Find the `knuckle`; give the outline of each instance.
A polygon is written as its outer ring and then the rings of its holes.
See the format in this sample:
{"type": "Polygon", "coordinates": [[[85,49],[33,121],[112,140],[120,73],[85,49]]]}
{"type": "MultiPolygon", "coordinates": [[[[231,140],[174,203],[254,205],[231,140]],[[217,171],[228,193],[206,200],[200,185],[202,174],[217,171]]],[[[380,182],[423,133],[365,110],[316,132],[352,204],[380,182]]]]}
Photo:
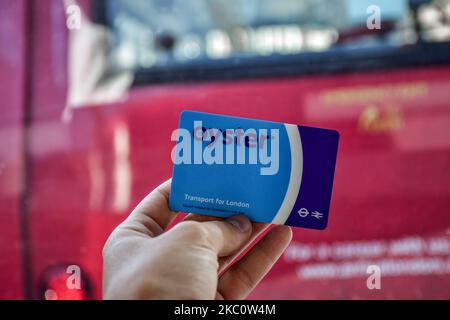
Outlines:
{"type": "Polygon", "coordinates": [[[206,228],[202,223],[194,221],[185,221],[177,225],[177,227],[179,234],[188,239],[191,241],[199,242],[202,243],[207,241],[208,237],[208,232],[206,228]]]}

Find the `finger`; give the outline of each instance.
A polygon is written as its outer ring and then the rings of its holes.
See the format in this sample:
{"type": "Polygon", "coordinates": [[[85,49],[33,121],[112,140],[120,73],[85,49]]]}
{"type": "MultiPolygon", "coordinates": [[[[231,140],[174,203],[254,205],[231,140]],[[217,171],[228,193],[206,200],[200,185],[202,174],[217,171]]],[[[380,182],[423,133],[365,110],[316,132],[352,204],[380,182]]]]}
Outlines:
{"type": "Polygon", "coordinates": [[[169,209],[169,204],[168,206],[171,183],[171,178],[156,188],[141,201],[121,226],[123,228],[134,232],[138,232],[146,236],[154,237],[160,235],[171,221],[176,217],[177,213],[169,209]]]}
{"type": "MultiPolygon", "coordinates": [[[[224,256],[219,258],[219,268],[218,273],[220,274],[243,252],[247,249],[250,244],[254,241],[269,228],[270,224],[266,223],[256,222],[252,222],[252,232],[249,238],[236,253],[228,256],[224,256]]],[[[184,217],[183,221],[195,221],[199,222],[214,221],[223,221],[224,218],[191,213],[184,217]]]]}
{"type": "MultiPolygon", "coordinates": [[[[228,256],[220,257],[219,260],[219,266],[218,273],[220,274],[242,253],[247,249],[247,247],[269,228],[270,224],[264,223],[252,222],[252,232],[249,238],[236,253],[228,256]]],[[[187,221],[195,221],[199,222],[212,221],[223,221],[225,218],[204,215],[194,214],[189,214],[182,220],[187,221]]]]}
{"type": "Polygon", "coordinates": [[[286,226],[276,226],[239,261],[223,274],[218,283],[218,291],[223,298],[228,299],[244,299],[262,279],[272,267],[279,258],[290,242],[292,238],[292,232],[290,228],[286,226]]]}
{"type": "Polygon", "coordinates": [[[224,219],[224,218],[212,216],[196,214],[192,214],[190,213],[186,215],[186,217],[182,220],[185,221],[195,221],[199,222],[214,221],[223,221],[224,219]]]}
{"type": "Polygon", "coordinates": [[[216,253],[218,257],[227,256],[236,252],[248,241],[252,231],[252,225],[246,216],[234,216],[221,221],[207,221],[201,223],[202,228],[206,233],[206,245],[209,245],[212,250],[216,253]]]}
{"type": "MultiPolygon", "coordinates": [[[[248,248],[250,244],[251,244],[261,235],[269,228],[270,224],[256,222],[252,222],[252,232],[248,240],[241,247],[237,252],[231,255],[227,256],[220,257],[218,261],[219,265],[218,273],[220,274],[225,271],[230,264],[248,248]]],[[[182,221],[195,221],[199,222],[214,221],[223,221],[225,218],[204,215],[194,214],[188,214],[182,221]]]]}
{"type": "Polygon", "coordinates": [[[248,249],[249,246],[259,237],[270,227],[270,224],[264,223],[253,222],[252,225],[252,232],[249,238],[245,244],[234,254],[224,257],[219,258],[219,268],[218,273],[220,274],[225,271],[230,264],[239,256],[248,249]]]}

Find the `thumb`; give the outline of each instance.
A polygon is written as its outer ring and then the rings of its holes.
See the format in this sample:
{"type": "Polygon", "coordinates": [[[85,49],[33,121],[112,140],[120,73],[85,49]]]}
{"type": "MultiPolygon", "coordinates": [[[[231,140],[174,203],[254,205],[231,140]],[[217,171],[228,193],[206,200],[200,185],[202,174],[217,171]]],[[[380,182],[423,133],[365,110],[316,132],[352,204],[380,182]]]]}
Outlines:
{"type": "Polygon", "coordinates": [[[244,216],[234,216],[225,220],[219,221],[211,221],[203,222],[202,224],[207,233],[207,239],[209,244],[219,257],[227,256],[232,254],[239,250],[250,238],[252,230],[252,225],[248,218],[244,216]]]}
{"type": "Polygon", "coordinates": [[[239,250],[250,238],[252,231],[252,225],[246,216],[235,216],[224,220],[216,221],[218,220],[201,222],[195,221],[184,221],[179,223],[165,234],[168,236],[176,237],[179,241],[188,242],[211,249],[219,257],[228,256],[239,250]]]}

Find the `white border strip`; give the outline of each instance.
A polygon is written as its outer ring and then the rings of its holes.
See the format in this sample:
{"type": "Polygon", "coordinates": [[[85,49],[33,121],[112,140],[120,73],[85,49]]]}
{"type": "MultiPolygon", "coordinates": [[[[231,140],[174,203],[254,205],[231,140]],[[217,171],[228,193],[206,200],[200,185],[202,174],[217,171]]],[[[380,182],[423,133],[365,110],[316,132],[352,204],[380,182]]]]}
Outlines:
{"type": "Polygon", "coordinates": [[[291,154],[291,169],[288,187],[286,193],[285,197],[277,213],[271,222],[274,224],[284,224],[288,218],[295,204],[300,188],[302,178],[303,166],[303,155],[301,139],[299,132],[298,126],[290,124],[285,124],[290,146],[291,154]]]}

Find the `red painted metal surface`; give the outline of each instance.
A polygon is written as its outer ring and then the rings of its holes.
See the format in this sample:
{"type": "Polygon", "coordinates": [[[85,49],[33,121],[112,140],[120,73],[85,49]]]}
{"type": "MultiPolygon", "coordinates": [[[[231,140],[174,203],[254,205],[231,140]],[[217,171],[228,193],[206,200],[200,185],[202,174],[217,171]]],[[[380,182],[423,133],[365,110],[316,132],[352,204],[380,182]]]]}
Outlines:
{"type": "MultiPolygon", "coordinates": [[[[19,133],[13,148],[2,139],[0,153],[3,157],[17,155],[6,162],[9,181],[20,181],[20,167],[15,161],[21,158],[20,133],[23,129],[19,120],[23,113],[10,110],[13,105],[21,106],[23,77],[32,75],[29,173],[26,180],[28,190],[26,222],[30,232],[31,288],[34,297],[42,297],[40,284],[50,268],[57,265],[77,264],[92,284],[92,297],[101,298],[101,249],[109,233],[149,191],[172,174],[170,133],[176,128],[180,110],[187,109],[248,117],[337,129],[341,135],[329,225],[325,232],[295,229],[293,244],[251,297],[262,298],[450,298],[450,249],[448,245],[450,222],[450,170],[450,66],[350,74],[206,83],[152,85],[131,89],[126,101],[112,105],[88,106],[75,110],[71,122],[64,123],[61,118],[65,103],[66,81],[66,35],[62,5],[58,2],[44,2],[34,8],[32,69],[24,71],[19,61],[9,69],[2,56],[1,83],[13,86],[17,80],[17,88],[1,89],[2,109],[8,110],[10,126],[19,133]],[[351,273],[359,262],[364,265],[381,263],[389,267],[382,281],[382,290],[368,290],[366,284],[367,274],[351,273]]],[[[0,298],[22,297],[20,258],[18,248],[19,186],[7,197],[3,174],[1,194],[1,279],[6,281],[8,290],[0,291],[0,298]]],[[[2,133],[7,127],[2,120],[2,133]]]]}
{"type": "Polygon", "coordinates": [[[25,1],[3,1],[0,7],[0,271],[0,297],[4,299],[17,299],[23,296],[21,251],[22,247],[20,228],[21,196],[23,189],[23,179],[22,170],[24,163],[23,153],[25,85],[26,70],[24,69],[26,40],[25,31],[25,1]]]}

